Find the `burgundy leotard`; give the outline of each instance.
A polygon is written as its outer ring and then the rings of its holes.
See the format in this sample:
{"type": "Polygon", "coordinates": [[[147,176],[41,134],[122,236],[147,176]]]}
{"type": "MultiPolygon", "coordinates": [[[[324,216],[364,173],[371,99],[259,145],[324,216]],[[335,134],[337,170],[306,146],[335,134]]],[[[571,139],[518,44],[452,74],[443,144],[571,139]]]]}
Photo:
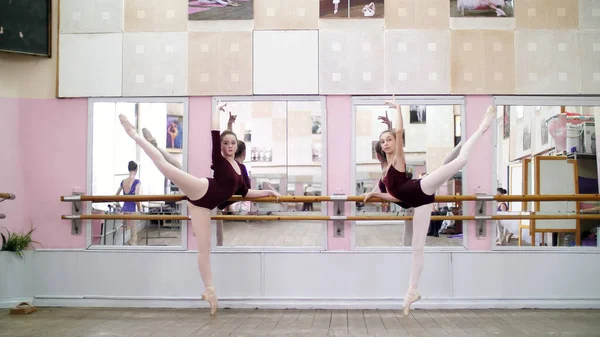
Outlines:
{"type": "Polygon", "coordinates": [[[435,194],[429,195],[425,194],[422,190],[420,184],[421,179],[409,179],[406,173],[397,171],[392,165],[388,170],[385,177],[382,179],[389,194],[398,199],[405,205],[404,208],[417,207],[428,204],[433,203],[435,199],[435,194]]]}
{"type": "MultiPolygon", "coordinates": [[[[240,168],[242,176],[243,176],[244,182],[247,188],[250,189],[251,185],[251,181],[248,175],[247,169],[246,169],[245,165],[238,162],[238,164],[240,168]]],[[[217,206],[218,209],[222,210],[235,203],[234,201],[226,201],[217,206]]],[[[238,189],[239,190],[234,193],[236,195],[241,194],[240,190],[238,189]]]]}
{"type": "Polygon", "coordinates": [[[246,196],[248,192],[248,188],[245,183],[242,174],[237,174],[229,161],[222,156],[220,148],[220,132],[217,130],[211,130],[212,142],[212,159],[214,170],[214,178],[207,178],[209,185],[206,194],[201,198],[197,200],[186,199],[194,205],[209,209],[213,209],[230,198],[234,193],[238,193],[242,196],[246,196]]]}
{"type": "MultiPolygon", "coordinates": [[[[387,193],[387,190],[385,185],[382,180],[383,179],[380,179],[378,185],[381,192],[382,193],[387,193]]],[[[405,209],[411,208],[410,206],[405,203],[401,201],[397,202],[395,202],[393,203],[405,209]]]]}

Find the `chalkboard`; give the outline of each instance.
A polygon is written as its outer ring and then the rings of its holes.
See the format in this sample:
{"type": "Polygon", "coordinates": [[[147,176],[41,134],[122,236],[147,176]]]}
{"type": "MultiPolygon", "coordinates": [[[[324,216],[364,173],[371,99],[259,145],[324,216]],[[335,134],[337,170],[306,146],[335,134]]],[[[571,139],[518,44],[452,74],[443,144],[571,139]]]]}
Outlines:
{"type": "Polygon", "coordinates": [[[8,52],[35,55],[51,57],[51,0],[0,0],[0,52],[8,52]]]}

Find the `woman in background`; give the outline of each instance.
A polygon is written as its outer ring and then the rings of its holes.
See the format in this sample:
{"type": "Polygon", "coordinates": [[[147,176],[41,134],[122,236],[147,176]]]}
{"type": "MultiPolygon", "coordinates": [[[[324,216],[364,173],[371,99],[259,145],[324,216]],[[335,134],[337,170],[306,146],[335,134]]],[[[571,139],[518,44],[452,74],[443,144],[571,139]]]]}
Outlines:
{"type": "MultiPolygon", "coordinates": [[[[141,185],[140,180],[136,179],[135,177],[138,171],[138,165],[133,161],[128,162],[129,177],[121,181],[121,183],[115,195],[119,195],[122,191],[124,195],[139,195],[141,190],[141,185]]],[[[124,225],[130,229],[130,238],[128,242],[129,245],[137,245],[137,220],[124,220],[124,225]]],[[[142,210],[140,202],[125,201],[121,210],[124,214],[141,213],[142,210]]]]}

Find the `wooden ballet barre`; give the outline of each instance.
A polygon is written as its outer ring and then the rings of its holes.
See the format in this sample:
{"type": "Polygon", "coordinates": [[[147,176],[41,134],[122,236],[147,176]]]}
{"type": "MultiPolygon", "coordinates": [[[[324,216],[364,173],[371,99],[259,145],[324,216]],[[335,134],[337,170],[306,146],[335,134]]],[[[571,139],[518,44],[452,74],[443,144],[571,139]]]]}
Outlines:
{"type": "MultiPolygon", "coordinates": [[[[244,215],[240,216],[232,215],[219,215],[210,217],[214,220],[245,221],[293,221],[297,220],[306,221],[332,221],[336,220],[349,221],[387,221],[412,220],[413,216],[322,216],[318,215],[298,216],[283,216],[269,215],[265,216],[255,215],[244,215]]],[[[554,214],[532,215],[521,215],[517,214],[505,215],[473,216],[456,215],[448,216],[431,216],[431,220],[513,220],[526,219],[549,220],[578,219],[600,219],[600,214],[576,214],[554,214]]],[[[156,215],[134,214],[93,214],[91,215],[61,215],[62,220],[102,220],[104,219],[117,220],[190,220],[190,216],[174,215],[156,215]]]]}
{"type": "MultiPolygon", "coordinates": [[[[510,202],[525,201],[600,201],[600,194],[569,194],[567,195],[471,195],[435,196],[435,202],[483,201],[506,201],[510,202]]],[[[179,201],[186,200],[186,196],[182,195],[113,195],[103,196],[81,195],[74,195],[72,196],[61,196],[61,201],[66,202],[86,201],[93,202],[111,202],[134,201],[142,202],[145,201],[179,201]]],[[[277,202],[321,202],[336,201],[361,202],[365,199],[360,196],[332,195],[334,196],[281,196],[278,201],[274,196],[255,198],[247,198],[239,196],[232,196],[229,201],[277,202]]],[[[368,203],[381,202],[387,202],[386,200],[375,198],[371,198],[368,203]]]]}
{"type": "Polygon", "coordinates": [[[16,198],[15,194],[9,193],[0,193],[0,199],[10,200],[14,200],[16,198]]]}

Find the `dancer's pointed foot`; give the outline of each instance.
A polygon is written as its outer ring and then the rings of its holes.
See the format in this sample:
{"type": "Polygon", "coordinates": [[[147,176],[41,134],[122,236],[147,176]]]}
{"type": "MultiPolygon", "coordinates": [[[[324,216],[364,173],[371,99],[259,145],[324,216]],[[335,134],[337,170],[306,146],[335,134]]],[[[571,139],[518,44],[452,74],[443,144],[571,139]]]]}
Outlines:
{"type": "Polygon", "coordinates": [[[507,16],[505,12],[502,10],[498,8],[496,8],[496,12],[498,17],[503,16],[507,16]]]}
{"type": "Polygon", "coordinates": [[[157,147],[157,142],[155,138],[153,136],[148,129],[144,128],[142,129],[142,133],[145,139],[154,146],[157,147]]]}
{"type": "Polygon", "coordinates": [[[479,127],[481,131],[485,133],[489,128],[496,117],[496,107],[492,105],[491,104],[488,108],[486,113],[479,127]]]}
{"type": "Polygon", "coordinates": [[[119,117],[120,121],[126,132],[131,138],[134,138],[138,136],[137,130],[136,129],[123,114],[119,114],[119,117]]]}
{"type": "Polygon", "coordinates": [[[421,296],[418,291],[414,290],[409,290],[406,295],[404,300],[403,307],[403,312],[404,316],[408,316],[410,312],[410,306],[415,302],[421,299],[421,296]]]}
{"type": "Polygon", "coordinates": [[[214,286],[209,286],[211,287],[207,287],[205,291],[202,295],[202,299],[208,301],[211,307],[210,311],[211,315],[211,316],[215,316],[218,306],[218,301],[217,296],[215,292],[214,286]]]}

